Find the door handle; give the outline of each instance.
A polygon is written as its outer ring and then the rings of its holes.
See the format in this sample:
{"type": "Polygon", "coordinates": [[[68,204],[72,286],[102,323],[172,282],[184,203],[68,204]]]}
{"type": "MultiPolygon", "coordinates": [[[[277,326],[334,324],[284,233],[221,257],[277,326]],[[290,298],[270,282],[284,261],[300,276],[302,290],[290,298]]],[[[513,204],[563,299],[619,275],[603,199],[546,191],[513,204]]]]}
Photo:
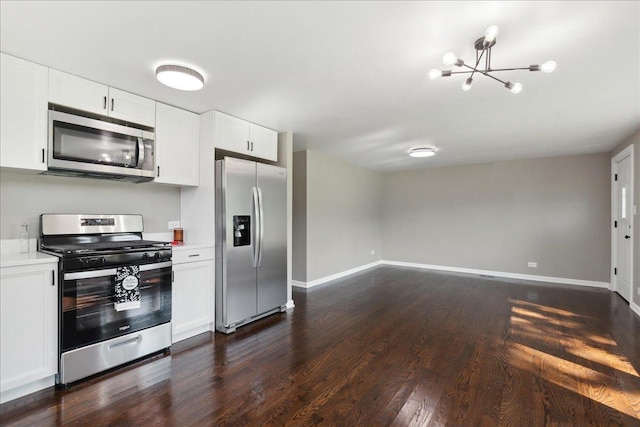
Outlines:
{"type": "Polygon", "coordinates": [[[257,267],[261,267],[262,255],[263,250],[264,230],[264,214],[263,205],[262,192],[260,186],[257,189],[258,194],[259,210],[258,209],[259,215],[259,222],[258,220],[259,228],[258,238],[259,240],[258,252],[257,263],[257,267]]]}
{"type": "Polygon", "coordinates": [[[253,203],[253,224],[251,228],[252,234],[252,259],[254,268],[258,267],[258,262],[259,238],[259,226],[260,228],[259,219],[259,200],[258,191],[256,187],[252,187],[253,203]]]}
{"type": "Polygon", "coordinates": [[[114,98],[112,98],[111,101],[111,111],[114,111],[114,98]]]}
{"type": "Polygon", "coordinates": [[[632,237],[629,235],[625,235],[625,239],[629,239],[632,237]]]}
{"type": "Polygon", "coordinates": [[[138,137],[137,140],[137,155],[136,168],[142,169],[142,166],[144,162],[145,154],[144,147],[144,143],[142,138],[138,137]]]}

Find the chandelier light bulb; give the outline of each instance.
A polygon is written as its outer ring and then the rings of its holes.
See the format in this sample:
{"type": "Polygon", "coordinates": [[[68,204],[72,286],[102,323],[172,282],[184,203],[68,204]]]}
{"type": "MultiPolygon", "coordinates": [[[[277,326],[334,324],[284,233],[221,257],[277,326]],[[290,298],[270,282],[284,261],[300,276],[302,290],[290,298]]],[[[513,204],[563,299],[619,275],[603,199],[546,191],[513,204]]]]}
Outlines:
{"type": "Polygon", "coordinates": [[[467,78],[465,82],[464,82],[462,86],[462,90],[466,91],[470,90],[471,86],[473,81],[471,77],[470,77],[468,78],[467,78]]]}
{"type": "Polygon", "coordinates": [[[506,88],[510,90],[513,94],[517,94],[521,92],[523,87],[522,84],[518,83],[507,82],[505,85],[506,88]]]}
{"type": "Polygon", "coordinates": [[[429,78],[433,80],[434,79],[436,79],[442,77],[442,71],[437,69],[432,69],[429,73],[429,78]]]}
{"type": "Polygon", "coordinates": [[[457,60],[457,56],[452,52],[448,52],[446,53],[445,53],[442,59],[442,60],[445,65],[453,65],[457,60]]]}
{"type": "Polygon", "coordinates": [[[489,43],[493,42],[496,38],[499,32],[499,30],[497,26],[496,25],[492,25],[487,28],[485,32],[485,43],[489,43]]]}
{"type": "Polygon", "coordinates": [[[557,66],[555,61],[547,61],[541,65],[540,70],[547,73],[553,72],[556,68],[556,66],[557,66]]]}

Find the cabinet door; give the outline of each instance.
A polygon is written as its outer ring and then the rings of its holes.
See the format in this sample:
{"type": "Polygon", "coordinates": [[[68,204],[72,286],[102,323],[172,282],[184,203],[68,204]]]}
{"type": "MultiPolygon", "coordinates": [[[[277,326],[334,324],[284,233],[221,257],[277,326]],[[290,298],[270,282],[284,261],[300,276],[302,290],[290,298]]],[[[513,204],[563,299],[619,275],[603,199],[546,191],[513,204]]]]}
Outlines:
{"type": "Polygon", "coordinates": [[[48,71],[46,67],[1,53],[0,58],[0,91],[1,95],[0,116],[0,166],[4,167],[38,171],[46,170],[45,154],[47,145],[47,99],[48,71]]]}
{"type": "Polygon", "coordinates": [[[199,115],[160,103],[156,103],[156,130],[157,175],[155,182],[189,186],[197,186],[199,179],[199,115]]]}
{"type": "Polygon", "coordinates": [[[57,371],[57,287],[56,280],[57,264],[43,264],[36,266],[6,267],[1,269],[0,298],[0,330],[2,342],[0,349],[0,388],[3,400],[7,400],[7,396],[14,389],[53,376],[57,371]]]}
{"type": "Polygon", "coordinates": [[[250,147],[249,122],[243,120],[217,111],[215,113],[214,135],[215,147],[235,152],[246,154],[251,154],[250,147]]]}
{"type": "Polygon", "coordinates": [[[213,319],[214,260],[207,260],[173,265],[174,279],[172,290],[172,319],[173,343],[209,330],[209,326],[213,319]]]}
{"type": "Polygon", "coordinates": [[[250,125],[250,141],[251,155],[273,161],[277,161],[278,149],[277,132],[267,128],[253,124],[250,125]]]}
{"type": "Polygon", "coordinates": [[[53,69],[49,69],[49,102],[78,109],[85,111],[103,115],[108,115],[108,86],[53,69]]]}
{"type": "Polygon", "coordinates": [[[151,127],[155,127],[155,101],[114,88],[109,88],[109,101],[108,106],[109,112],[109,116],[118,119],[151,127]]]}

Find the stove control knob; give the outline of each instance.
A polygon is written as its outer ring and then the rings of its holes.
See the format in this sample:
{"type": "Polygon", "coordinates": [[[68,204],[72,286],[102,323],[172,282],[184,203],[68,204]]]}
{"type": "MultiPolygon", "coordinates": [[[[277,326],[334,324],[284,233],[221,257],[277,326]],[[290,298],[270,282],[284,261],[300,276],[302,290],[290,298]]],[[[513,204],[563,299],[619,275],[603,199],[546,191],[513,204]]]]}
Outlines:
{"type": "Polygon", "coordinates": [[[147,259],[149,258],[149,254],[145,252],[145,253],[142,254],[142,259],[145,260],[143,259],[147,259]]]}
{"type": "Polygon", "coordinates": [[[154,256],[155,259],[158,260],[160,259],[160,252],[156,252],[154,256]]]}
{"type": "Polygon", "coordinates": [[[106,259],[105,257],[101,257],[99,261],[101,265],[105,265],[106,263],[106,259]]]}

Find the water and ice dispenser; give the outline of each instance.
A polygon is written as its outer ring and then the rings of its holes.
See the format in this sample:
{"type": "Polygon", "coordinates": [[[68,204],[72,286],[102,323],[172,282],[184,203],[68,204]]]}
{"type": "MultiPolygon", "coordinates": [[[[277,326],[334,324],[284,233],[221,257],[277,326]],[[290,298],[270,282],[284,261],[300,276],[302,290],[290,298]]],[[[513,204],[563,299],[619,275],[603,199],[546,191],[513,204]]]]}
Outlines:
{"type": "Polygon", "coordinates": [[[249,215],[234,215],[233,219],[234,241],[233,246],[246,246],[251,244],[250,233],[251,235],[251,223],[249,215]]]}

